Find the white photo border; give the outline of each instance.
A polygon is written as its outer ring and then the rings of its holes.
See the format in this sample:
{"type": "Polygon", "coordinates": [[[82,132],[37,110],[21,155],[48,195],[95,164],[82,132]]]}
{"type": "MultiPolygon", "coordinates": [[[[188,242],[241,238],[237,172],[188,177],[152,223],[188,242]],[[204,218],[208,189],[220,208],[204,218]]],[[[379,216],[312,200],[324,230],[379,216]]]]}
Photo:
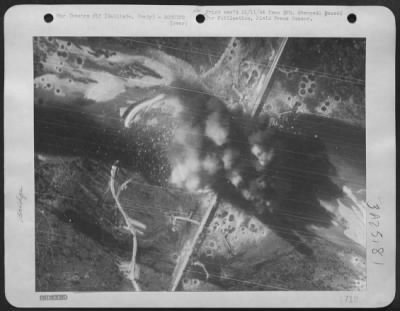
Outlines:
{"type": "MultiPolygon", "coordinates": [[[[17,5],[9,9],[5,15],[4,147],[5,205],[5,290],[7,299],[12,305],[20,307],[269,307],[382,307],[391,303],[395,294],[396,214],[396,177],[395,112],[395,21],[393,13],[384,6],[290,6],[291,10],[321,10],[342,11],[340,16],[317,16],[309,23],[289,22],[277,22],[266,25],[261,21],[209,21],[199,24],[194,20],[197,14],[206,12],[209,7],[182,6],[104,5],[17,5]],[[375,256],[374,247],[369,235],[377,230],[374,226],[367,226],[367,290],[356,292],[327,291],[219,292],[61,292],[45,294],[68,295],[66,300],[40,300],[41,293],[35,291],[35,240],[34,213],[35,199],[34,179],[33,52],[32,39],[36,36],[124,36],[135,37],[146,36],[191,37],[351,37],[366,38],[366,152],[367,174],[367,202],[373,207],[379,204],[380,226],[383,236],[380,246],[384,248],[383,265],[374,264],[375,256]],[[182,14],[187,16],[186,26],[173,26],[157,20],[146,22],[127,19],[114,19],[102,20],[79,18],[57,18],[58,14],[129,13],[157,14],[160,10],[164,14],[182,14]],[[17,212],[19,206],[18,195],[23,188],[24,197],[23,208],[24,218],[22,223],[18,217],[17,212]],[[48,25],[42,18],[47,13],[52,13],[56,18],[48,25]],[[351,24],[346,20],[349,13],[357,14],[357,23],[351,24]]],[[[285,10],[286,6],[267,6],[268,9],[285,10]]],[[[245,9],[266,9],[260,6],[249,6],[245,9]]],[[[212,7],[212,10],[225,9],[229,7],[212,7]]]]}

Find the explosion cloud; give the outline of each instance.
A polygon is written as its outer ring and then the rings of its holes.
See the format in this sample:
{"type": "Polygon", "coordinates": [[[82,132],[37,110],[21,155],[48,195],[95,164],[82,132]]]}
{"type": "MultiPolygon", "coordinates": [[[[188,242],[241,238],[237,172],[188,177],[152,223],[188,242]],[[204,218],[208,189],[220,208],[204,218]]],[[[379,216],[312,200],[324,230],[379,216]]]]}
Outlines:
{"type": "Polygon", "coordinates": [[[240,195],[247,200],[255,199],[255,195],[248,186],[254,176],[253,172],[259,171],[260,167],[264,169],[272,159],[274,154],[272,147],[263,147],[262,142],[265,135],[258,130],[243,126],[243,120],[241,116],[225,108],[222,103],[213,99],[202,106],[203,110],[199,112],[187,109],[183,111],[176,125],[169,150],[169,156],[172,168],[169,181],[177,187],[190,191],[197,191],[213,187],[218,183],[228,182],[240,195]],[[251,137],[250,141],[245,137],[251,137]]]}
{"type": "MultiPolygon", "coordinates": [[[[193,193],[210,189],[216,192],[223,200],[227,200],[256,216],[267,225],[289,221],[285,215],[300,212],[296,209],[304,209],[309,214],[314,214],[328,219],[332,216],[323,210],[316,199],[317,194],[325,195],[329,197],[340,195],[340,189],[331,181],[328,173],[332,169],[326,155],[324,146],[319,139],[296,135],[279,130],[270,125],[269,119],[250,119],[239,112],[230,110],[215,97],[201,96],[195,100],[190,99],[190,105],[180,101],[182,109],[174,119],[175,127],[168,148],[168,157],[171,168],[169,182],[176,187],[193,193]],[[300,168],[310,168],[300,173],[296,172],[300,168]]],[[[297,219],[295,230],[308,230],[297,219]]]]}
{"type": "Polygon", "coordinates": [[[307,232],[309,224],[296,218],[294,223],[287,215],[305,213],[314,218],[332,219],[332,214],[320,205],[318,197],[328,199],[342,196],[342,191],[332,181],[330,177],[335,171],[327,156],[325,146],[319,138],[297,135],[273,126],[268,118],[264,116],[260,119],[252,118],[237,110],[233,111],[216,97],[180,91],[179,95],[173,92],[164,92],[133,106],[125,112],[135,124],[135,131],[141,131],[141,120],[164,138],[158,152],[156,146],[148,151],[143,158],[154,157],[154,161],[146,162],[139,158],[139,163],[149,163],[149,171],[140,164],[142,172],[155,172],[148,175],[149,180],[158,181],[161,186],[165,183],[188,192],[195,193],[211,190],[217,194],[220,199],[245,210],[249,215],[253,215],[273,230],[277,226],[276,233],[291,241],[298,241],[295,231],[307,232]],[[290,233],[279,232],[281,226],[291,226],[290,233]],[[169,116],[168,127],[161,126],[165,123],[161,117],[165,115],[169,116]],[[164,162],[166,168],[161,170],[155,164],[164,162]],[[146,121],[157,120],[154,126],[149,125],[146,121]]]}
{"type": "Polygon", "coordinates": [[[221,118],[220,117],[219,112],[213,112],[208,118],[206,122],[205,135],[212,139],[214,143],[218,146],[220,146],[226,143],[227,142],[228,132],[228,127],[223,126],[221,122],[221,118]]]}

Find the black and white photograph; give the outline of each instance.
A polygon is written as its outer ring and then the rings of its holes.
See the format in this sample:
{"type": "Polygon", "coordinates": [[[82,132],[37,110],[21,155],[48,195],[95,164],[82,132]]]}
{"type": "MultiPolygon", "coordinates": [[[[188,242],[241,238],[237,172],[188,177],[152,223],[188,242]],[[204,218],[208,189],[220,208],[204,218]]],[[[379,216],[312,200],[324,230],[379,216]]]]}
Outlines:
{"type": "Polygon", "coordinates": [[[366,39],[361,37],[95,37],[36,36],[32,39],[33,49],[34,124],[35,244],[35,291],[43,292],[193,291],[197,292],[228,291],[365,291],[367,287],[366,252],[367,203],[366,198],[366,39]]]}

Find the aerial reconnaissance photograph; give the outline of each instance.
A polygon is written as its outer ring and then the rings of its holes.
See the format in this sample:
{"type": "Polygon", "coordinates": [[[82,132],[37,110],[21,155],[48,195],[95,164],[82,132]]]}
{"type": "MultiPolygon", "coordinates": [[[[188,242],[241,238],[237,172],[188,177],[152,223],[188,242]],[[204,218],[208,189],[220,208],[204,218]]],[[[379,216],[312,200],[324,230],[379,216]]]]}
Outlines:
{"type": "Polygon", "coordinates": [[[36,291],[281,291],[366,290],[366,235],[365,230],[366,184],[365,103],[365,38],[321,38],[127,37],[34,37],[34,56],[35,225],[36,291]]]}

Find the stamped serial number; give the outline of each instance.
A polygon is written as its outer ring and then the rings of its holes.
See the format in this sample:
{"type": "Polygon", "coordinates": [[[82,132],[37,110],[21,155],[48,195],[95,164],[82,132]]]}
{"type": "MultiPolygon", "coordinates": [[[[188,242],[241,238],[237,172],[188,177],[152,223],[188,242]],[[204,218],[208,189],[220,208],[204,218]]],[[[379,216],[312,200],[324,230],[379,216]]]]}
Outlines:
{"type": "Polygon", "coordinates": [[[40,295],[40,300],[43,301],[47,301],[62,300],[66,300],[68,299],[68,295],[40,295]]]}

